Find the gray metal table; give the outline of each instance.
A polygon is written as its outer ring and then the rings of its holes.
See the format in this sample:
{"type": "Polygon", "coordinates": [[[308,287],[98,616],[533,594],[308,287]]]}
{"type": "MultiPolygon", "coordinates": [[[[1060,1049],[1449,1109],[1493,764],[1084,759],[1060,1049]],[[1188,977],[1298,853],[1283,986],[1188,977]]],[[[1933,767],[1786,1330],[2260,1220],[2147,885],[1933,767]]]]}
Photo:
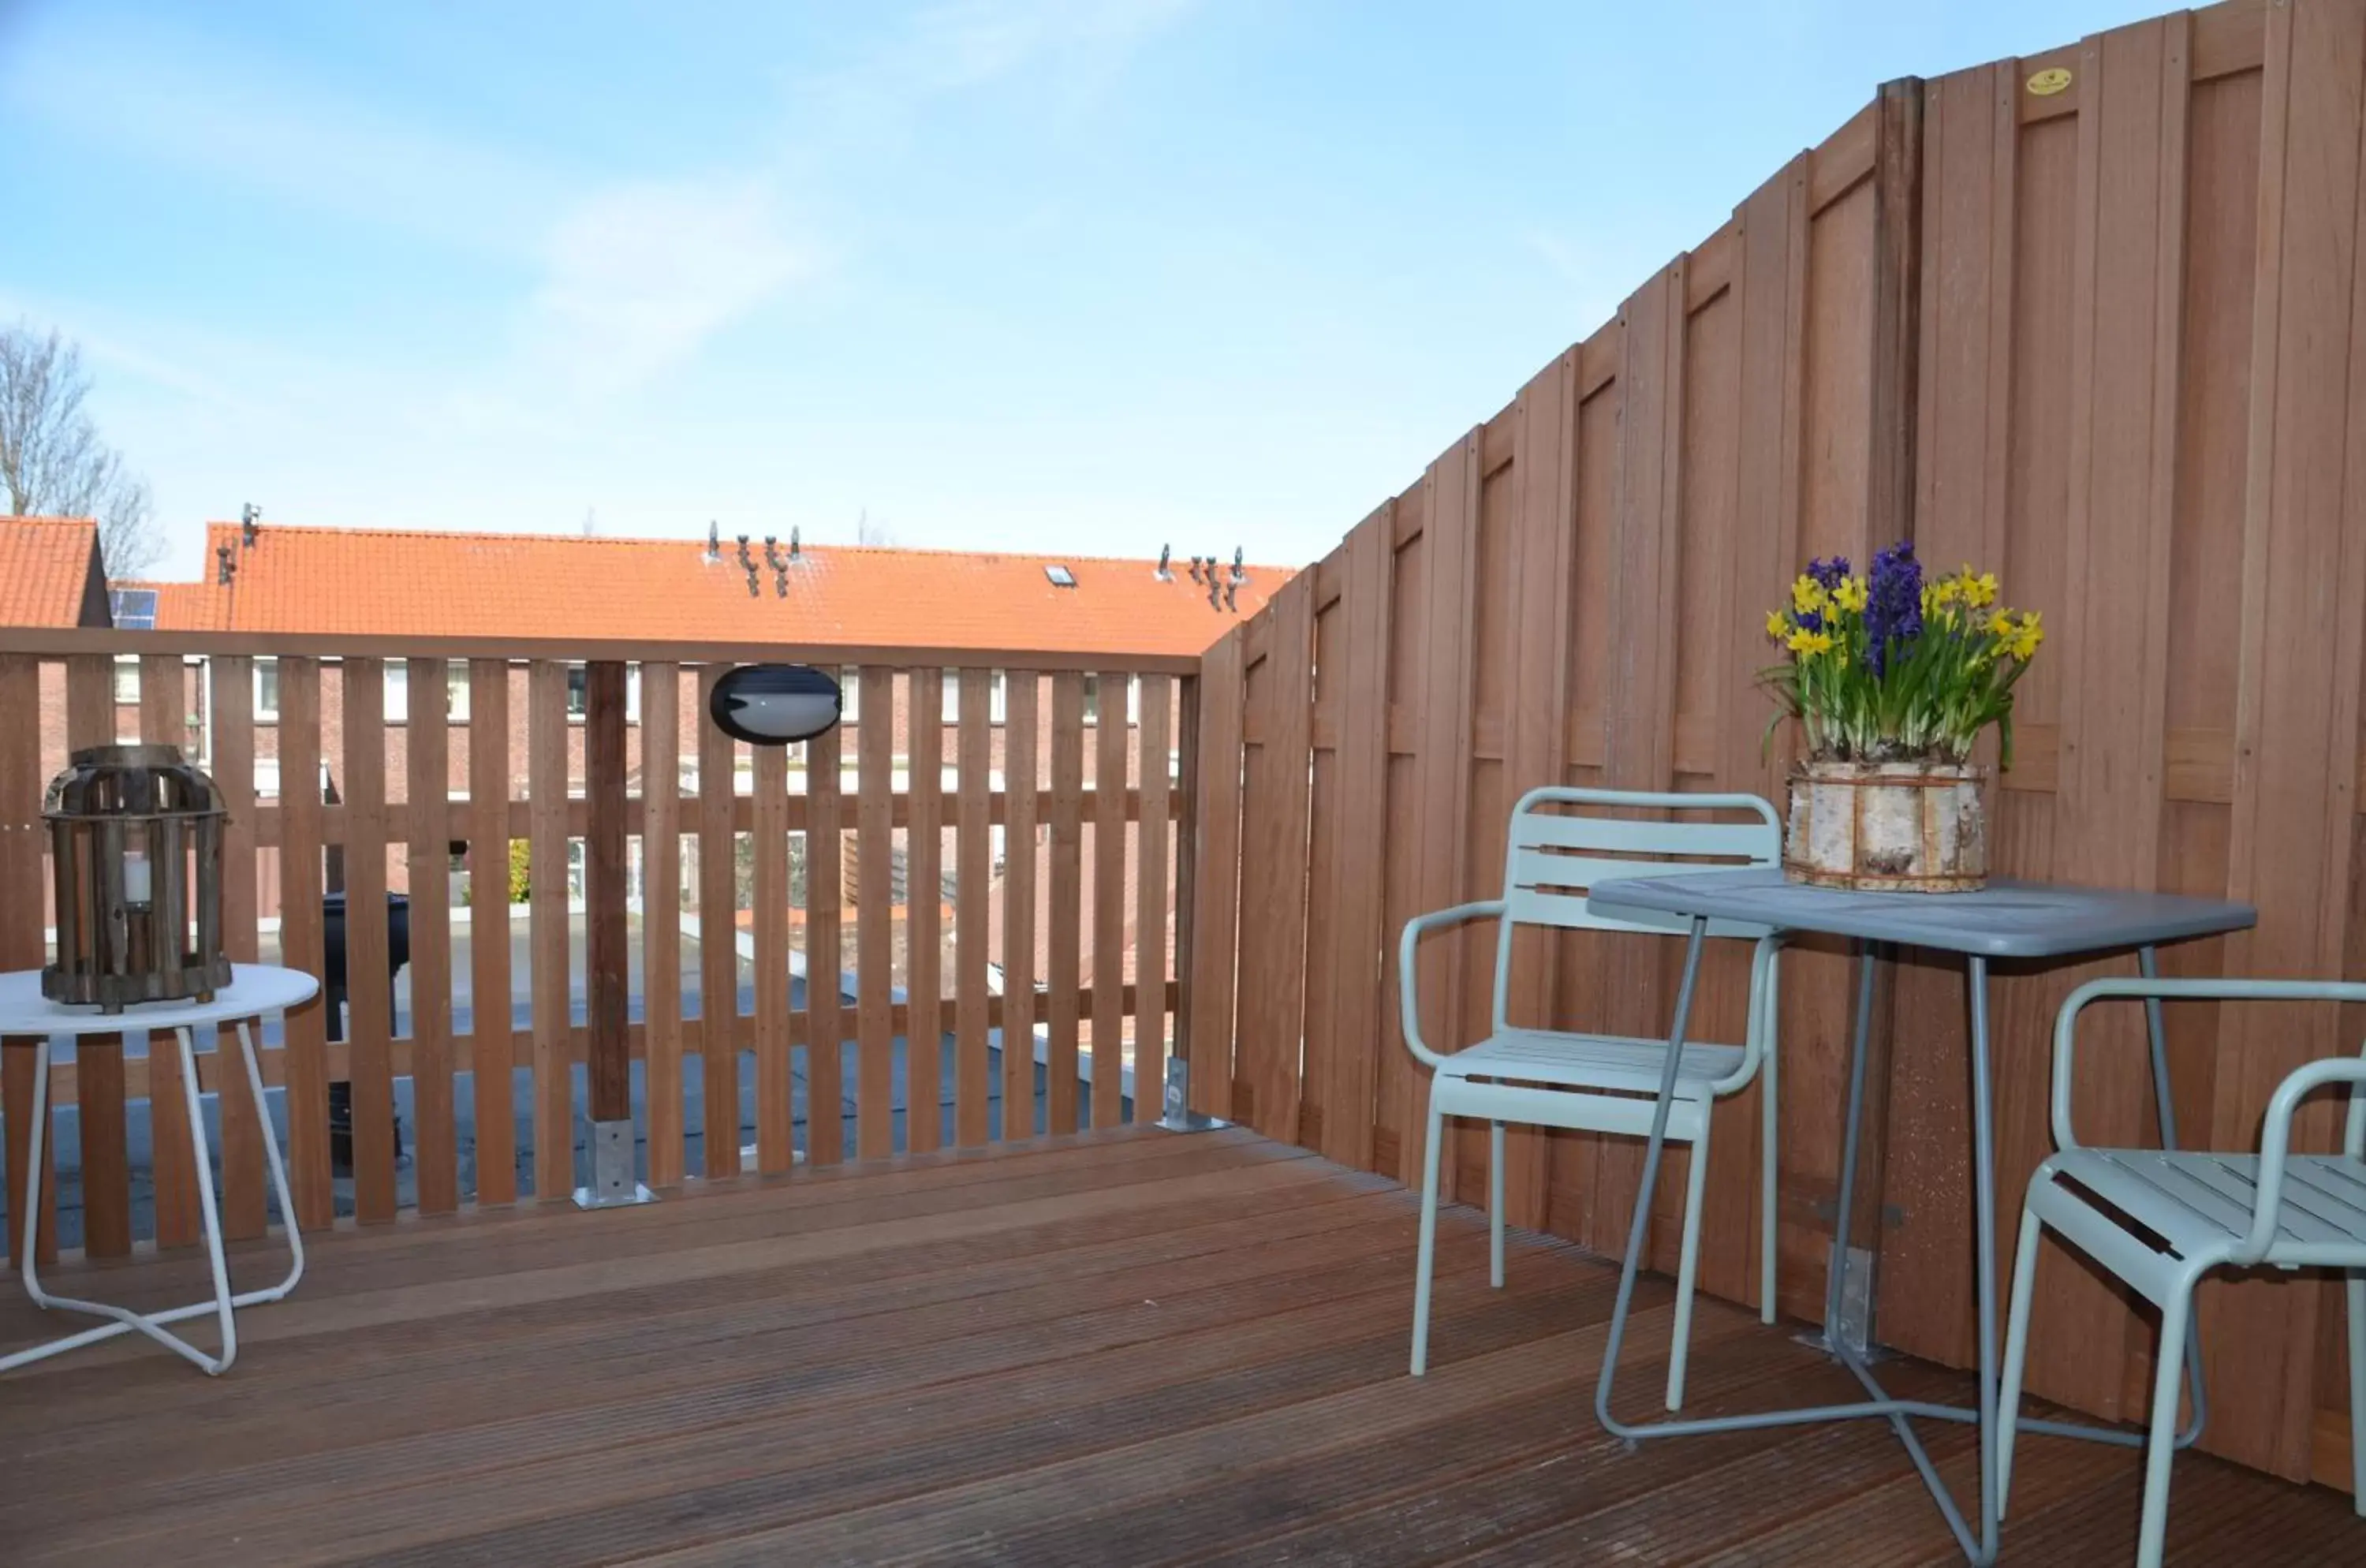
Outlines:
{"type": "MultiPolygon", "coordinates": [[[[2241,903],[1999,879],[1980,893],[1941,895],[1844,892],[1787,883],[1776,868],[1604,880],[1592,887],[1589,903],[1619,917],[1672,916],[1689,926],[1690,938],[1627,1254],[1596,1394],[1596,1416],[1607,1431],[1634,1439],[1870,1417],[1887,1418],[1903,1443],[1969,1561],[1982,1568],[1995,1561],[1998,1544],[1995,1182],[1989,1015],[1989,965],[1995,960],[2053,960],[2135,949],[2143,975],[2154,976],[2158,944],[2250,927],[2257,910],[2241,903]],[[1642,1253],[1706,929],[1710,919],[1750,922],[1790,933],[1819,932],[1854,940],[1859,971],[1835,1229],[1827,1285],[1824,1346],[1867,1390],[1866,1401],[1710,1418],[1621,1423],[1610,1412],[1617,1365],[1642,1253]],[[1883,952],[1901,945],[1961,953],[1966,957],[1979,1340],[1977,1409],[1891,1398],[1861,1356],[1834,1331],[1845,1284],[1875,966],[1883,952]],[[1977,1530],[1968,1524],[1910,1424],[1910,1417],[1978,1423],[1980,1468],[1977,1530]]],[[[2175,1146],[2175,1127],[2159,1005],[2146,1007],[2156,1101],[2165,1146],[2175,1146]]],[[[2022,1427],[2136,1447],[2136,1434],[2067,1423],[2025,1421],[2022,1427]]],[[[2205,1418],[2196,1347],[2191,1359],[2193,1415],[2180,1445],[2196,1438],[2205,1418]]]]}

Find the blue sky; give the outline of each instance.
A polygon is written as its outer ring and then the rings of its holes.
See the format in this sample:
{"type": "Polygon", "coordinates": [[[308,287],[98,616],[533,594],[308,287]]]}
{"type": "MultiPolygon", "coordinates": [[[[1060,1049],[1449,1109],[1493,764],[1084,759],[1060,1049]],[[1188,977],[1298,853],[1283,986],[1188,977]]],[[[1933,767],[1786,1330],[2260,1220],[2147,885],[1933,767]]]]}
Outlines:
{"type": "Polygon", "coordinates": [[[572,531],[691,536],[705,527],[851,541],[861,514],[902,545],[1103,553],[1246,549],[1258,560],[1310,560],[1670,256],[1711,231],[1755,183],[1861,106],[1876,82],[2044,48],[2158,10],[2153,0],[1928,5],[1757,0],[1719,5],[1359,4],[1340,0],[973,0],[924,4],[117,5],[0,0],[0,138],[8,148],[0,309],[83,341],[103,428],[152,482],[175,576],[196,576],[200,525],[252,501],[288,524],[572,531]]]}

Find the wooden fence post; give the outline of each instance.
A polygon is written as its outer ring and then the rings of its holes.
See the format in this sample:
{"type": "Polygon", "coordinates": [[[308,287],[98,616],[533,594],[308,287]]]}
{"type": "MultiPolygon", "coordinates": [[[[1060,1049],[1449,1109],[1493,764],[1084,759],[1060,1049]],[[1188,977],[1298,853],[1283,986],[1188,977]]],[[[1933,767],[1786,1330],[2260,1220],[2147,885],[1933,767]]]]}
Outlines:
{"type": "Polygon", "coordinates": [[[585,731],[587,816],[585,885],[587,920],[588,1081],[591,1130],[591,1186],[576,1194],[578,1204],[589,1208],[650,1201],[652,1194],[637,1180],[628,1037],[629,958],[626,915],[626,774],[627,671],[622,662],[596,661],[587,666],[585,731]]]}

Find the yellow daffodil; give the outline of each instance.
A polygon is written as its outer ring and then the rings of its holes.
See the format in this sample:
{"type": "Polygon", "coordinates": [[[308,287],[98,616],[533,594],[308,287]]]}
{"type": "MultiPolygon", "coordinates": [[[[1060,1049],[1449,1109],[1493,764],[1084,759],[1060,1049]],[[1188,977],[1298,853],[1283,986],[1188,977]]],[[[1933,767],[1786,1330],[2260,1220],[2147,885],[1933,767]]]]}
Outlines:
{"type": "Polygon", "coordinates": [[[1765,625],[1766,634],[1770,639],[1780,641],[1786,637],[1790,629],[1790,624],[1784,612],[1777,610],[1768,613],[1765,625]]]}
{"type": "Polygon", "coordinates": [[[1955,580],[1942,578],[1927,585],[1924,592],[1926,608],[1940,608],[1955,604],[1962,595],[1962,584],[1955,580]]]}
{"type": "Polygon", "coordinates": [[[1861,578],[1851,577],[1842,579],[1832,592],[1832,599],[1842,610],[1853,613],[1862,613],[1867,602],[1868,592],[1866,583],[1861,578]]]}
{"type": "Polygon", "coordinates": [[[1994,573],[1976,573],[1967,562],[1956,581],[1964,602],[1975,608],[1984,607],[1995,602],[1999,589],[1998,581],[1994,573]]]}
{"type": "Polygon", "coordinates": [[[2012,615],[2010,610],[2000,609],[1989,619],[1988,628],[1998,637],[2010,637],[2013,630],[2012,615]]]}
{"type": "Polygon", "coordinates": [[[2039,613],[2035,611],[2023,612],[2011,638],[2009,650],[2014,658],[2025,662],[2032,658],[2044,640],[2044,632],[2039,613]]]}
{"type": "Polygon", "coordinates": [[[1826,607],[1828,601],[1826,590],[1812,578],[1802,573],[1794,582],[1791,592],[1793,606],[1797,613],[1804,614],[1820,611],[1826,607]]]}
{"type": "Polygon", "coordinates": [[[1805,628],[1793,628],[1786,640],[1787,649],[1796,655],[1811,656],[1831,650],[1834,644],[1834,639],[1829,632],[1819,630],[1811,631],[1805,628]]]}

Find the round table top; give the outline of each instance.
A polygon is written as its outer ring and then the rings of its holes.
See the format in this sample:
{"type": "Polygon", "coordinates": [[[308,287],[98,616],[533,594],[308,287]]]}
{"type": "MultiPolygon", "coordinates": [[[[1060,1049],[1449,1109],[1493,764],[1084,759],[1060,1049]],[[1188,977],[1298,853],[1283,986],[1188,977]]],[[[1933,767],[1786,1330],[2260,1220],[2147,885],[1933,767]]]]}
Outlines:
{"type": "Polygon", "coordinates": [[[271,965],[233,964],[231,985],[217,992],[211,1001],[164,1001],[128,1006],[119,1012],[105,1015],[94,1006],[62,1006],[41,996],[39,970],[0,973],[0,1036],[72,1036],[176,1029],[283,1012],[311,998],[321,987],[315,977],[299,971],[271,965]]]}

